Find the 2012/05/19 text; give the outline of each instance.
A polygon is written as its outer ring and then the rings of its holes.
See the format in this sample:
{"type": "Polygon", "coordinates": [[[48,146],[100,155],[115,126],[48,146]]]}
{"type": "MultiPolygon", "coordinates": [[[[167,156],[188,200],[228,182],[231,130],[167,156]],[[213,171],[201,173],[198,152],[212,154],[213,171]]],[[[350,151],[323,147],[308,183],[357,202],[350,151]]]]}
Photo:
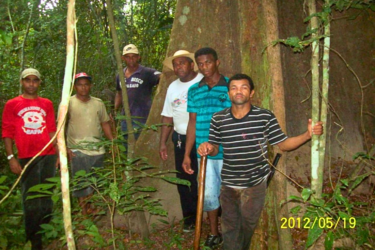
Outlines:
{"type": "Polygon", "coordinates": [[[281,229],[285,229],[289,228],[290,229],[294,228],[311,229],[318,227],[324,229],[329,229],[334,228],[334,229],[341,223],[342,227],[345,228],[351,228],[351,229],[355,228],[356,224],[356,220],[354,217],[346,218],[341,218],[339,216],[336,220],[331,217],[316,217],[312,219],[307,217],[303,218],[297,217],[290,217],[288,218],[285,217],[281,218],[281,229]]]}

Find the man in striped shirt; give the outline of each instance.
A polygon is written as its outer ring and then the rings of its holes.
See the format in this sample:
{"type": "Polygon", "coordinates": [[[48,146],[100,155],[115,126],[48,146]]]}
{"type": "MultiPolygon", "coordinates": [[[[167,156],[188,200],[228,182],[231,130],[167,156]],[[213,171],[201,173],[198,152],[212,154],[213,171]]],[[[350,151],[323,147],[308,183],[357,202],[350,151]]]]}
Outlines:
{"type": "Polygon", "coordinates": [[[282,131],[274,115],[271,111],[251,105],[251,99],[254,94],[254,85],[252,79],[244,74],[237,74],[229,79],[228,93],[232,106],[214,114],[211,120],[209,141],[201,144],[198,149],[198,154],[202,156],[206,155],[215,156],[219,150],[219,145],[223,146],[224,154],[223,158],[224,162],[221,174],[222,183],[220,198],[222,209],[222,231],[224,240],[223,249],[240,250],[249,249],[252,237],[263,207],[266,193],[267,178],[270,172],[270,168],[267,161],[268,157],[267,144],[276,145],[283,151],[294,150],[309,140],[313,134],[322,135],[322,123],[318,122],[313,126],[310,118],[307,131],[299,136],[288,138],[282,131]]]}

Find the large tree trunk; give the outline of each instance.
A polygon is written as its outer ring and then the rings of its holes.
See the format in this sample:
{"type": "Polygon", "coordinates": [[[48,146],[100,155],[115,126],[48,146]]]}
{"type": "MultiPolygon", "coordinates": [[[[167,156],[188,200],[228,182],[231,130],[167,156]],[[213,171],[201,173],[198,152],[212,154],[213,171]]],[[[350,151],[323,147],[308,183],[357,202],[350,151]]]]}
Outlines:
{"type": "MultiPolygon", "coordinates": [[[[171,38],[167,56],[172,55],[176,50],[185,49],[194,52],[199,48],[208,46],[216,49],[220,62],[220,72],[226,76],[230,76],[235,73],[242,72],[250,75],[254,79],[256,89],[255,104],[267,108],[275,108],[275,112],[283,128],[285,128],[285,117],[283,97],[283,85],[281,67],[280,51],[278,47],[271,47],[262,53],[269,42],[277,38],[278,31],[277,8],[276,1],[246,1],[242,0],[232,1],[192,1],[180,0],[177,5],[174,24],[172,30],[171,38]],[[277,93],[277,98],[273,98],[273,92],[277,93]]],[[[286,180],[276,175],[275,182],[268,194],[266,208],[256,235],[254,236],[255,240],[261,239],[267,241],[261,248],[261,244],[253,244],[254,249],[267,249],[267,245],[275,246],[279,245],[290,249],[291,239],[289,231],[280,232],[284,237],[278,238],[276,218],[286,216],[286,212],[277,206],[286,195],[286,180]]],[[[165,164],[160,160],[158,152],[160,132],[145,131],[137,141],[137,154],[147,151],[152,153],[147,155],[152,165],[163,166],[162,169],[174,169],[173,156],[165,164]]],[[[164,72],[155,97],[147,124],[160,123],[160,115],[163,105],[167,87],[175,77],[171,74],[164,72]]],[[[169,216],[181,218],[180,206],[177,192],[170,193],[170,184],[155,183],[160,191],[158,197],[162,196],[164,206],[169,212],[169,216]]],[[[173,146],[169,145],[169,155],[172,155],[173,146]]]]}

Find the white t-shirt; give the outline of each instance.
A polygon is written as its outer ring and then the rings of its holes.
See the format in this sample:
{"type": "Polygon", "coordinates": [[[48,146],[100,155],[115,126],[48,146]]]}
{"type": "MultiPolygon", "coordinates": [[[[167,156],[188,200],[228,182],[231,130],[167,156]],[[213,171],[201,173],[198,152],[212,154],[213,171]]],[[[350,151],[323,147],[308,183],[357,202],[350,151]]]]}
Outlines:
{"type": "Polygon", "coordinates": [[[200,81],[204,76],[199,72],[195,78],[188,82],[182,82],[178,79],[172,82],[168,88],[164,104],[163,110],[161,114],[166,117],[173,117],[174,129],[175,131],[180,134],[186,135],[186,132],[189,119],[189,114],[187,111],[188,89],[194,84],[200,81]]]}

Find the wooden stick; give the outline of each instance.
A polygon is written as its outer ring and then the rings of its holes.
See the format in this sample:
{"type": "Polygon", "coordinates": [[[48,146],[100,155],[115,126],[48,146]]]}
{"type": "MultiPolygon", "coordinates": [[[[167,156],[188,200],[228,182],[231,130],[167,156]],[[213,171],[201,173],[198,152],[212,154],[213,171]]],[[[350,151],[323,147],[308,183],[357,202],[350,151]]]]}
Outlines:
{"type": "Polygon", "coordinates": [[[202,156],[201,158],[198,185],[198,198],[197,207],[196,224],[194,242],[194,250],[199,250],[200,248],[200,239],[202,222],[203,214],[204,194],[205,184],[206,166],[207,162],[207,158],[206,156],[202,156]]]}

